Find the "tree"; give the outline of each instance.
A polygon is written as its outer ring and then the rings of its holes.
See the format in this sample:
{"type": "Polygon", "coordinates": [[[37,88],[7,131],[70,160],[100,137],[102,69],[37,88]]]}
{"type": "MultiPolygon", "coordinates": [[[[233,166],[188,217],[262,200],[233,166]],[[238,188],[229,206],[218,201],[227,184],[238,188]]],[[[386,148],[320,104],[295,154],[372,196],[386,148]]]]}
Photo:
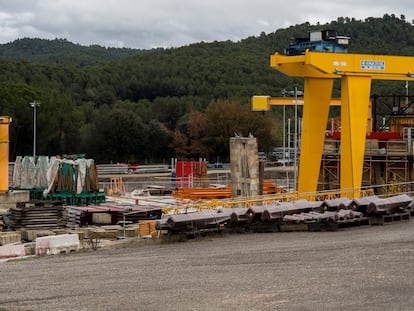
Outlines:
{"type": "Polygon", "coordinates": [[[229,139],[235,135],[245,136],[252,135],[258,139],[259,149],[267,149],[276,142],[272,135],[274,124],[268,115],[262,115],[256,112],[252,112],[248,106],[242,105],[238,102],[234,101],[212,101],[206,110],[206,116],[207,132],[205,142],[211,149],[214,155],[227,159],[229,158],[229,139]]]}
{"type": "Polygon", "coordinates": [[[185,125],[185,134],[177,130],[175,132],[173,141],[171,145],[174,149],[176,153],[177,157],[184,159],[197,159],[201,157],[204,158],[209,157],[210,149],[206,141],[207,127],[205,116],[204,114],[198,111],[191,111],[188,116],[188,120],[185,125]]]}
{"type": "Polygon", "coordinates": [[[121,103],[113,107],[104,105],[95,111],[93,118],[93,126],[85,129],[85,133],[89,134],[84,144],[90,144],[91,153],[98,162],[108,162],[113,161],[120,162],[135,163],[143,158],[142,154],[145,146],[148,142],[144,129],[144,125],[141,119],[137,114],[130,110],[127,104],[121,103]]]}
{"type": "Polygon", "coordinates": [[[33,115],[29,103],[34,100],[42,100],[42,96],[40,91],[26,84],[20,83],[0,83],[0,107],[1,115],[10,116],[12,119],[9,136],[10,136],[10,158],[13,159],[18,155],[23,155],[27,154],[29,150],[32,150],[33,142],[32,138],[33,136],[33,115]]]}

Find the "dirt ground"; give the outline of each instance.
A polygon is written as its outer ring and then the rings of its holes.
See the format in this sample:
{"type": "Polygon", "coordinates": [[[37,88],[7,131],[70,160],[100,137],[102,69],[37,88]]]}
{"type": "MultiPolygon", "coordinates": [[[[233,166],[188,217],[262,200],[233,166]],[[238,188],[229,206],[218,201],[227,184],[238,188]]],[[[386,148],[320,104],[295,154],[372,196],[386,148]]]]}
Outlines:
{"type": "Polygon", "coordinates": [[[160,242],[143,245],[135,243],[121,247],[103,248],[99,250],[0,263],[0,310],[359,310],[414,310],[414,220],[378,226],[368,226],[346,229],[334,232],[294,232],[229,234],[181,242],[160,242]]]}

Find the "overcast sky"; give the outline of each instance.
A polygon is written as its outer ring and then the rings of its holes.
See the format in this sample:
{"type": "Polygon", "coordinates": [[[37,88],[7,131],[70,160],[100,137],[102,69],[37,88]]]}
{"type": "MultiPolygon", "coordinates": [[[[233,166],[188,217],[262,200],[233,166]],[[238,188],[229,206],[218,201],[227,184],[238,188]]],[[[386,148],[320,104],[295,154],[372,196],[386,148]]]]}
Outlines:
{"type": "Polygon", "coordinates": [[[411,0],[330,0],[297,0],[293,1],[271,0],[106,0],[0,0],[0,43],[7,43],[23,37],[51,39],[62,38],[83,45],[97,44],[102,46],[125,47],[147,49],[159,47],[176,47],[202,41],[208,42],[228,40],[237,41],[250,36],[258,36],[262,32],[269,33],[279,29],[306,22],[323,24],[341,17],[364,19],[368,17],[381,17],[386,14],[404,15],[408,22],[414,20],[414,6],[411,0]]]}

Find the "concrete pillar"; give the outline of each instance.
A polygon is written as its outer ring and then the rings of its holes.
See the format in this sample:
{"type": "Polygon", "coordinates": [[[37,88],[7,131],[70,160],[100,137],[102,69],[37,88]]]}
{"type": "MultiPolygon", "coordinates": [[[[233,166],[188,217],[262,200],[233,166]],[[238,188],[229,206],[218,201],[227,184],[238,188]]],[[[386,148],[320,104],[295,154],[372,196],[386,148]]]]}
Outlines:
{"type": "Polygon", "coordinates": [[[231,182],[232,188],[232,197],[247,196],[255,196],[259,194],[259,165],[257,141],[255,137],[231,137],[230,142],[231,182]]]}

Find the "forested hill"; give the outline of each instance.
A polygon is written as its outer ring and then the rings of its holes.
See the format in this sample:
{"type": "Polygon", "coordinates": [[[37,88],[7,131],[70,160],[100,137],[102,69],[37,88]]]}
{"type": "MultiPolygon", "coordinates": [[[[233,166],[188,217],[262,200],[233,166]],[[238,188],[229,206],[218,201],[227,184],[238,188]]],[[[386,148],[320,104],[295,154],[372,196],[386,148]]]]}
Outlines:
{"type": "MultiPolygon", "coordinates": [[[[351,36],[350,52],[381,54],[412,55],[414,51],[413,45],[414,41],[412,24],[406,21],[404,16],[397,17],[393,14],[386,14],[381,18],[372,17],[362,20],[340,16],[337,20],[324,25],[312,25],[307,22],[284,29],[280,29],[268,34],[263,33],[259,36],[248,38],[234,43],[241,48],[246,47],[253,50],[260,49],[266,53],[278,51],[282,51],[293,38],[305,36],[308,31],[316,29],[333,29],[344,35],[351,36]]],[[[108,61],[116,61],[132,55],[165,52],[169,53],[170,49],[162,49],[142,50],[130,48],[124,48],[104,47],[97,45],[84,46],[70,42],[66,39],[56,39],[52,40],[35,38],[22,38],[6,44],[0,44],[0,58],[12,60],[24,60],[32,63],[47,64],[57,64],[68,63],[80,65],[93,65],[108,61]]],[[[198,42],[172,51],[183,49],[190,51],[197,48],[198,42]]],[[[203,49],[214,49],[217,43],[224,42],[217,42],[203,44],[203,49]]]]}
{"type": "MultiPolygon", "coordinates": [[[[249,102],[252,95],[280,96],[283,89],[303,88],[303,79],[284,76],[269,67],[269,55],[283,50],[293,38],[306,36],[308,31],[318,29],[335,29],[339,34],[351,37],[350,53],[363,53],[403,55],[414,55],[414,26],[403,17],[386,14],[382,17],[360,20],[342,17],[325,25],[313,25],[305,23],[278,30],[269,34],[263,33],[235,42],[230,41],[205,43],[201,42],[178,48],[145,50],[111,49],[96,46],[84,47],[62,40],[22,39],[0,47],[0,104],[0,115],[10,115],[14,119],[11,128],[11,158],[30,153],[32,149],[32,110],[28,104],[33,99],[42,103],[38,111],[38,153],[47,155],[84,153],[100,162],[153,162],[168,161],[174,155],[185,159],[204,157],[211,159],[225,159],[229,157],[228,140],[235,133],[246,134],[251,133],[258,138],[259,148],[265,151],[281,144],[282,136],[281,112],[276,108],[264,115],[250,111],[249,102]],[[20,60],[10,60],[11,54],[20,60]]],[[[381,95],[406,94],[403,82],[374,81],[371,92],[381,95]]],[[[339,84],[335,84],[333,96],[340,96],[339,84]]],[[[288,118],[292,112],[287,109],[288,118]]]]}
{"type": "Polygon", "coordinates": [[[23,60],[34,63],[56,63],[54,64],[71,63],[82,66],[89,65],[93,65],[107,61],[112,61],[117,60],[139,53],[141,50],[126,48],[107,48],[96,45],[87,46],[83,46],[69,42],[65,39],[57,39],[51,40],[35,38],[22,38],[9,43],[0,45],[0,57],[5,59],[16,60],[23,60]]]}

